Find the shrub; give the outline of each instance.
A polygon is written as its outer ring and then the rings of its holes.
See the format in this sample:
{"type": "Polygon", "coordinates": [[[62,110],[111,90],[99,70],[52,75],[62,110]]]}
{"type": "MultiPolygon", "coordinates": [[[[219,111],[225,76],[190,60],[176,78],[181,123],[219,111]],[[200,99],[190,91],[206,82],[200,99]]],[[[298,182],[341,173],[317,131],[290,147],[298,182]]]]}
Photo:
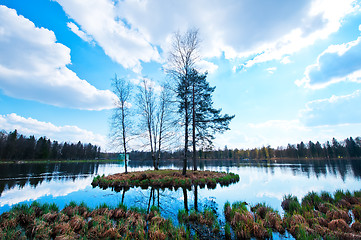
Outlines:
{"type": "Polygon", "coordinates": [[[292,214],[300,211],[301,207],[296,196],[288,195],[286,197],[285,195],[281,204],[283,210],[290,214],[292,214]]]}

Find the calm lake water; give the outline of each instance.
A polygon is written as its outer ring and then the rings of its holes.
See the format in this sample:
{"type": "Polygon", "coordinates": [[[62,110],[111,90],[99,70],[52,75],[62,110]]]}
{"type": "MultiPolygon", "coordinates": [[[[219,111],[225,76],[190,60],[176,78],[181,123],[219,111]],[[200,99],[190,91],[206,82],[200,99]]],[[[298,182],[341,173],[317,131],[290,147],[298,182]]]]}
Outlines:
{"type": "MultiPolygon", "coordinates": [[[[216,210],[222,216],[223,207],[225,202],[245,201],[251,205],[264,202],[283,213],[281,206],[282,197],[286,194],[294,194],[300,201],[304,195],[311,191],[319,192],[324,191],[333,192],[339,189],[352,191],[361,189],[361,160],[299,161],[287,161],[269,162],[265,161],[249,162],[226,160],[200,161],[201,170],[223,171],[237,173],[240,177],[240,181],[227,187],[218,186],[214,189],[198,189],[187,190],[179,189],[175,191],[167,190],[157,190],[133,188],[127,191],[116,192],[110,189],[93,188],[91,184],[92,180],[96,175],[109,174],[124,172],[124,164],[112,162],[104,163],[87,162],[77,163],[46,163],[0,164],[0,213],[7,211],[15,204],[24,203],[30,203],[36,200],[41,203],[54,202],[62,209],[69,201],[84,202],[91,207],[95,207],[103,203],[114,206],[122,202],[128,206],[137,206],[147,209],[150,203],[159,206],[164,217],[171,217],[175,221],[179,209],[197,207],[201,210],[205,207],[210,207],[216,210]]],[[[145,161],[129,161],[129,171],[134,171],[151,169],[151,162],[145,161]]],[[[181,163],[169,161],[163,162],[161,168],[174,169],[180,169],[181,163]]]]}

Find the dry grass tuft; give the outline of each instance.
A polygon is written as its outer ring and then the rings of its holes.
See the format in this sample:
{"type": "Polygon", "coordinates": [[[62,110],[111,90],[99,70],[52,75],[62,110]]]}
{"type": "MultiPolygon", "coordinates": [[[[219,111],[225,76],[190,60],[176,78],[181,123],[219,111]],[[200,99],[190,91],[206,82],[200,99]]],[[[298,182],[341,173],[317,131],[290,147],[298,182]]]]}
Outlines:
{"type": "Polygon", "coordinates": [[[356,232],[361,233],[361,223],[357,221],[356,221],[351,225],[351,229],[356,232]]]}
{"type": "Polygon", "coordinates": [[[332,221],[328,223],[328,228],[333,231],[350,232],[351,228],[349,226],[345,221],[346,220],[340,219],[335,219],[337,220],[332,220],[332,221]]]}
{"type": "Polygon", "coordinates": [[[352,221],[352,219],[348,212],[347,212],[343,210],[337,209],[335,210],[329,210],[326,214],[326,218],[327,216],[328,221],[340,219],[342,219],[348,224],[350,224],[352,221]]]}

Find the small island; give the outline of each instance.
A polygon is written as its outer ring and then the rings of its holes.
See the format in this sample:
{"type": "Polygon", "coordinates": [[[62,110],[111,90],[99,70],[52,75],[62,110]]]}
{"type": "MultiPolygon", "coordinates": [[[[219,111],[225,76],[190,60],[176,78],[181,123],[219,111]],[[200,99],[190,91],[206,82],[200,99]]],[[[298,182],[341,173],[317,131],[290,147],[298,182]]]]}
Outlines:
{"type": "Polygon", "coordinates": [[[93,187],[98,186],[102,188],[106,188],[110,187],[119,189],[123,188],[136,187],[148,188],[148,187],[176,189],[180,187],[185,188],[190,188],[194,186],[206,187],[211,189],[215,188],[218,182],[222,187],[239,181],[239,175],[232,173],[208,171],[188,171],[186,175],[182,175],[182,171],[166,169],[164,170],[152,170],[124,173],[120,173],[107,176],[98,176],[93,179],[92,184],[93,187]]]}

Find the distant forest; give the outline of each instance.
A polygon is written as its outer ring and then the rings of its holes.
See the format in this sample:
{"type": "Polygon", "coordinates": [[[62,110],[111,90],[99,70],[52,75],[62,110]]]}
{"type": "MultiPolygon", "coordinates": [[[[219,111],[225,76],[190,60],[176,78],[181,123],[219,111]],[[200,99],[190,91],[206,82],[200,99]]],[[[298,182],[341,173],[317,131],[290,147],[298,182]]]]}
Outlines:
{"type": "MultiPolygon", "coordinates": [[[[302,142],[298,144],[289,144],[285,147],[272,148],[269,146],[260,148],[246,149],[228,149],[226,145],[224,149],[212,150],[198,150],[197,155],[198,159],[256,159],[254,160],[282,158],[293,159],[324,159],[347,158],[361,158],[361,137],[354,138],[350,137],[340,142],[334,138],[332,140],[322,144],[317,141],[316,143],[310,141],[307,143],[302,142]]],[[[20,134],[16,130],[10,133],[0,132],[0,160],[83,160],[103,158],[112,159],[119,157],[117,153],[101,153],[101,148],[90,143],[84,144],[79,141],[77,144],[71,143],[59,143],[44,137],[37,139],[33,136],[27,137],[20,134]]],[[[133,151],[129,152],[131,160],[151,160],[151,153],[146,151],[133,151]]],[[[177,149],[179,150],[162,152],[162,159],[182,159],[184,154],[183,149],[177,149]]]]}
{"type": "MultiPolygon", "coordinates": [[[[357,137],[355,140],[351,137],[340,142],[334,138],[330,141],[323,144],[317,141],[316,143],[310,141],[307,143],[302,142],[294,145],[288,143],[287,147],[282,147],[272,148],[269,146],[260,148],[246,149],[228,149],[226,145],[224,149],[212,150],[198,150],[197,155],[198,159],[253,159],[257,160],[264,159],[279,159],[283,158],[292,159],[325,159],[348,158],[361,158],[361,138],[357,137]]],[[[183,159],[183,150],[178,150],[173,152],[162,152],[162,159],[183,159]]],[[[150,153],[141,151],[132,151],[130,154],[130,159],[137,160],[150,159],[150,153]]]]}
{"type": "Polygon", "coordinates": [[[84,160],[97,159],[100,155],[100,147],[90,144],[84,144],[79,141],[77,144],[69,143],[59,143],[46,138],[47,137],[41,137],[37,140],[34,136],[26,137],[20,134],[16,130],[8,134],[4,132],[0,132],[0,159],[3,160],[84,160]]]}

